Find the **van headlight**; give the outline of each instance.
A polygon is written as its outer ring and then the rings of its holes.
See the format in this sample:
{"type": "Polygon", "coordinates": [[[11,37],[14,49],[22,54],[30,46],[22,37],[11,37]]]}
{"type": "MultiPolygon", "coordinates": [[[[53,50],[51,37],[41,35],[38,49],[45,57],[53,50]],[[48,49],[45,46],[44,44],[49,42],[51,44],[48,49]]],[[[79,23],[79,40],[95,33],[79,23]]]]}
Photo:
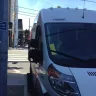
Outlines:
{"type": "Polygon", "coordinates": [[[54,65],[50,65],[48,69],[48,76],[50,84],[54,91],[61,96],[80,96],[80,93],[77,85],[75,79],[72,75],[68,75],[58,72],[58,70],[57,70],[52,66],[54,65]]]}

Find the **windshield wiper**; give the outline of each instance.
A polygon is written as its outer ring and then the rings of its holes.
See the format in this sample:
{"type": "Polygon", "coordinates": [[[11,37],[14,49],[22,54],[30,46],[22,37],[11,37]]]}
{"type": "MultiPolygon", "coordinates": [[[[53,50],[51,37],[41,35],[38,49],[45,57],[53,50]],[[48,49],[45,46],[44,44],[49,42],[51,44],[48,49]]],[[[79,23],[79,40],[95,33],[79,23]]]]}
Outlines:
{"type": "Polygon", "coordinates": [[[50,50],[50,51],[58,54],[63,56],[68,57],[72,59],[77,60],[83,62],[87,61],[83,59],[82,59],[72,56],[69,55],[65,53],[57,52],[59,51],[50,50]]]}

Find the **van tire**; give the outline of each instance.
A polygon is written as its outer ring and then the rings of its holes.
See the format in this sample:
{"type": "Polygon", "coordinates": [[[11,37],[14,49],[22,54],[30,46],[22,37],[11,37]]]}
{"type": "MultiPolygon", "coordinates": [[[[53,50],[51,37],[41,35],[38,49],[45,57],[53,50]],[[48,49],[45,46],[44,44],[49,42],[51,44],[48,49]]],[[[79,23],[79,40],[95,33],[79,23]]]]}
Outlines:
{"type": "Polygon", "coordinates": [[[42,90],[39,82],[36,78],[35,87],[35,96],[44,96],[42,92],[42,90]]]}
{"type": "Polygon", "coordinates": [[[31,74],[29,73],[27,73],[27,79],[28,91],[30,93],[32,93],[32,83],[31,74]]]}
{"type": "Polygon", "coordinates": [[[33,95],[34,93],[34,89],[33,85],[34,87],[33,80],[33,76],[31,68],[31,67],[30,65],[29,73],[27,74],[27,78],[28,84],[27,82],[28,86],[28,91],[31,95],[35,96],[33,95]]]}

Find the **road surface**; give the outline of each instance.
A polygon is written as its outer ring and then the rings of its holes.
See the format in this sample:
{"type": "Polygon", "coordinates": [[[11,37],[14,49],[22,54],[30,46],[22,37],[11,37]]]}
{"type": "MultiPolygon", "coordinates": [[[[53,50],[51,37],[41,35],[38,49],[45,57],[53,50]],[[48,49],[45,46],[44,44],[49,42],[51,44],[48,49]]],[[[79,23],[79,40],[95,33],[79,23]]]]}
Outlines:
{"type": "Polygon", "coordinates": [[[27,91],[27,75],[25,74],[29,73],[29,63],[27,59],[28,58],[28,54],[27,52],[29,51],[25,50],[8,50],[8,59],[9,63],[8,61],[7,74],[8,72],[7,79],[7,85],[8,85],[7,89],[8,95],[6,96],[29,96],[28,92],[27,91]]]}
{"type": "Polygon", "coordinates": [[[26,49],[27,50],[23,49],[25,50],[20,50],[16,49],[18,50],[8,50],[8,60],[9,62],[18,61],[23,61],[27,62],[28,60],[28,50],[26,49]]]}
{"type": "Polygon", "coordinates": [[[29,62],[19,62],[21,61],[14,63],[16,62],[8,62],[8,69],[10,69],[11,71],[11,69],[18,73],[25,74],[29,73],[29,66],[30,66],[29,62]]]}
{"type": "Polygon", "coordinates": [[[7,67],[8,73],[7,80],[8,90],[7,88],[8,92],[8,96],[30,96],[26,94],[28,94],[27,89],[27,75],[25,74],[29,73],[29,62],[19,62],[15,64],[11,62],[8,62],[8,69],[7,67]]]}

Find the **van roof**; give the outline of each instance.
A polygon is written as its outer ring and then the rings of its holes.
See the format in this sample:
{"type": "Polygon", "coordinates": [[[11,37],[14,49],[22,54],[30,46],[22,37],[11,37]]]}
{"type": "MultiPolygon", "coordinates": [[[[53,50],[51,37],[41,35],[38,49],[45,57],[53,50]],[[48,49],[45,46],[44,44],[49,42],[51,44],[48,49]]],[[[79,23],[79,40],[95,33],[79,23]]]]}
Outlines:
{"type": "Polygon", "coordinates": [[[40,16],[43,23],[48,23],[63,22],[73,22],[88,23],[96,23],[96,11],[81,9],[79,9],[75,8],[77,9],[67,8],[50,8],[48,9],[42,9],[39,14],[39,16],[40,16]],[[84,13],[84,18],[82,18],[82,17],[84,13]]]}

